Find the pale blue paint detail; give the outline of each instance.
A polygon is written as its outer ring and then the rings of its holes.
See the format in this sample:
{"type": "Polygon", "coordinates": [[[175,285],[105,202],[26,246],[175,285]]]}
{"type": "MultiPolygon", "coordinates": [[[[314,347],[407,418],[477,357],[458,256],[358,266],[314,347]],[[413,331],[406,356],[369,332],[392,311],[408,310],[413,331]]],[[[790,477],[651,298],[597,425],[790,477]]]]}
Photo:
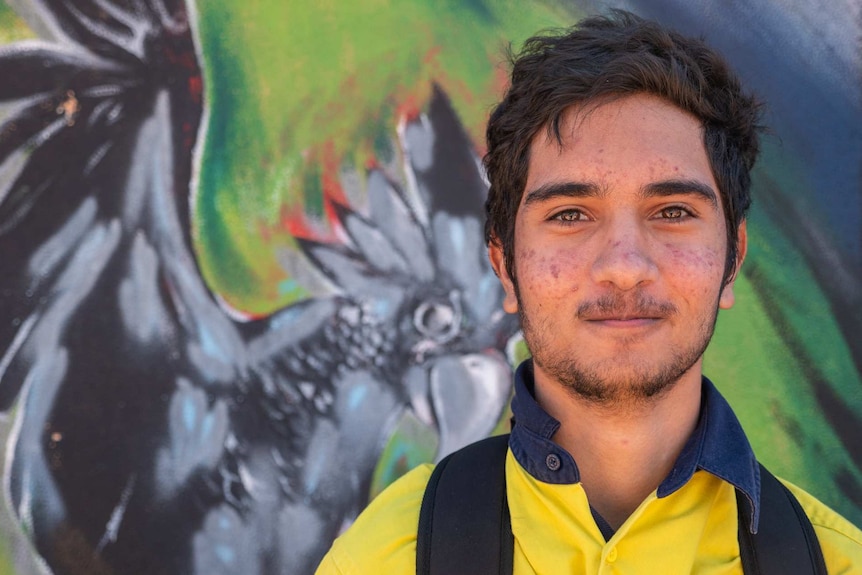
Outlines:
{"type": "Polygon", "coordinates": [[[390,309],[390,305],[389,301],[381,299],[374,300],[374,302],[372,307],[374,314],[380,317],[386,317],[390,309]]]}
{"type": "Polygon", "coordinates": [[[306,493],[312,493],[316,491],[323,468],[323,462],[319,456],[315,457],[309,457],[306,463],[307,474],[306,475],[305,485],[306,493]]]}
{"type": "Polygon", "coordinates": [[[296,280],[291,278],[289,278],[282,281],[278,283],[278,293],[283,296],[286,295],[297,294],[302,291],[302,289],[296,280]]]}
{"type": "Polygon", "coordinates": [[[347,404],[349,410],[354,411],[358,409],[364,400],[368,390],[366,386],[356,385],[349,392],[347,404]]]}
{"type": "Polygon", "coordinates": [[[233,549],[223,544],[215,545],[215,552],[218,557],[223,563],[228,564],[233,564],[236,558],[236,554],[233,549]]]}
{"type": "Polygon", "coordinates": [[[480,281],[480,286],[479,295],[482,301],[491,298],[495,291],[499,280],[495,276],[485,275],[480,281]]]}
{"type": "Polygon", "coordinates": [[[462,220],[453,220],[450,225],[450,237],[456,254],[460,256],[464,254],[466,240],[465,239],[465,232],[464,225],[462,220]]]}
{"type": "Polygon", "coordinates": [[[496,276],[485,274],[478,282],[477,296],[469,298],[474,302],[473,309],[476,314],[479,321],[485,321],[498,307],[498,295],[497,291],[499,283],[496,276]]]}
{"type": "Polygon", "coordinates": [[[223,516],[221,516],[218,521],[218,525],[220,529],[227,530],[230,528],[231,524],[227,517],[223,516]]]}
{"type": "Polygon", "coordinates": [[[202,328],[199,332],[201,347],[202,351],[207,355],[217,358],[222,358],[224,354],[208,330],[202,328]]]}
{"type": "Polygon", "coordinates": [[[186,399],[183,404],[183,422],[188,432],[192,432],[194,429],[197,416],[196,409],[193,401],[189,399],[186,399]]]}
{"type": "Polygon", "coordinates": [[[211,434],[214,423],[215,418],[213,414],[209,414],[208,416],[204,418],[202,429],[201,437],[204,438],[208,437],[211,434]]]}
{"type": "Polygon", "coordinates": [[[477,306],[482,308],[481,314],[490,314],[498,308],[498,292],[500,284],[498,278],[493,275],[485,275],[480,281],[478,298],[476,298],[479,305],[477,306]]]}
{"type": "Polygon", "coordinates": [[[293,307],[282,311],[270,318],[270,327],[274,330],[282,329],[284,326],[292,324],[301,313],[300,309],[297,307],[293,307]]]}

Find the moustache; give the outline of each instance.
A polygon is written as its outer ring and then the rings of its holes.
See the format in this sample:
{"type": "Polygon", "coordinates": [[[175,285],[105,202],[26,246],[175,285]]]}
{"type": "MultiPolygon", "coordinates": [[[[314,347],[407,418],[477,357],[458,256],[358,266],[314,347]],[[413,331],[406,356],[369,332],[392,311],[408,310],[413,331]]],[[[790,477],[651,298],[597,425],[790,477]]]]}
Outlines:
{"type": "Polygon", "coordinates": [[[582,303],[577,310],[577,315],[579,319],[591,321],[610,320],[621,320],[640,318],[665,318],[678,312],[676,305],[669,302],[663,302],[651,297],[640,295],[631,296],[619,294],[608,294],[595,300],[582,303]]]}

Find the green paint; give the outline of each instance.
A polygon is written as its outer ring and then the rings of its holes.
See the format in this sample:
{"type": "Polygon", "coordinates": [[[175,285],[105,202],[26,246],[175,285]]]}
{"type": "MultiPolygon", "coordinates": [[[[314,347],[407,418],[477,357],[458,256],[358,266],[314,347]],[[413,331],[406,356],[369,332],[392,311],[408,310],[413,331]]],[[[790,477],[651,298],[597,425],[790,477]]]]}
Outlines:
{"type": "Polygon", "coordinates": [[[324,216],[323,195],[321,180],[322,174],[322,168],[315,164],[310,166],[304,171],[301,189],[304,195],[304,200],[305,212],[310,216],[314,218],[319,219],[324,216]]]}
{"type": "Polygon", "coordinates": [[[0,537],[0,575],[11,575],[17,572],[9,547],[10,541],[0,537]]]}
{"type": "MultiPolygon", "coordinates": [[[[765,297],[779,304],[790,336],[802,346],[803,357],[798,357],[783,342],[782,335],[767,315],[754,288],[744,275],[736,282],[737,303],[733,310],[721,314],[715,336],[705,358],[705,372],[714,379],[734,407],[757,453],[772,470],[808,490],[857,524],[862,523],[862,512],[843,497],[831,477],[837,469],[856,469],[848,453],[820,411],[802,364],[806,360],[814,361],[817,369],[850,409],[862,414],[862,398],[858,392],[862,384],[843,336],[829,307],[827,299],[798,250],[783,230],[770,219],[756,201],[759,186],[779,185],[785,198],[804,198],[804,178],[795,173],[794,162],[784,159],[769,144],[755,175],[754,195],[755,206],[750,218],[747,266],[756,266],[767,282],[765,297]]],[[[862,476],[855,470],[856,478],[862,482],[862,476]]]]}
{"type": "Polygon", "coordinates": [[[276,259],[282,249],[293,249],[288,233],[276,234],[267,241],[261,237],[260,225],[277,227],[281,208],[299,205],[318,213],[321,192],[313,177],[315,168],[305,165],[308,152],[313,163],[322,147],[330,144],[337,161],[360,168],[375,153],[388,160],[398,117],[394,111],[408,100],[420,102],[427,97],[432,82],[441,83],[479,146],[485,117],[499,90],[494,67],[502,58],[502,48],[510,38],[518,43],[537,30],[567,21],[566,12],[552,3],[535,2],[527,11],[521,2],[472,3],[467,9],[457,2],[375,0],[353,3],[279,1],[240,2],[236,0],[200,8],[199,28],[204,62],[209,125],[204,147],[198,194],[196,240],[204,274],[213,289],[242,309],[265,314],[293,300],[278,293],[277,284],[286,278],[276,259]],[[227,214],[234,214],[236,227],[227,225],[227,214]]]}
{"type": "Polygon", "coordinates": [[[292,279],[288,279],[279,283],[278,291],[280,295],[293,298],[298,298],[303,296],[304,292],[297,282],[292,279]]]}
{"type": "Polygon", "coordinates": [[[5,2],[0,2],[0,45],[35,37],[35,35],[24,20],[5,2]]]}
{"type": "Polygon", "coordinates": [[[436,437],[430,428],[421,422],[410,412],[406,412],[399,421],[386,446],[375,469],[373,476],[369,496],[373,498],[396,479],[411,469],[423,463],[433,461],[437,446],[437,441],[436,437]]]}
{"type": "Polygon", "coordinates": [[[778,474],[802,486],[855,521],[862,519],[862,513],[843,499],[834,484],[830,473],[841,466],[852,467],[847,454],[819,410],[808,383],[805,379],[796,358],[784,345],[747,279],[743,276],[736,284],[737,304],[734,309],[721,313],[713,341],[705,357],[704,371],[716,384],[734,408],[757,454],[765,464],[778,474]]]}
{"type": "MultiPolygon", "coordinates": [[[[242,173],[240,178],[235,177],[237,164],[259,170],[265,157],[265,147],[251,134],[264,132],[256,114],[238,113],[232,116],[228,114],[209,114],[206,145],[201,162],[206,168],[201,170],[195,217],[195,235],[201,267],[207,280],[231,305],[255,313],[258,307],[243,304],[258,297],[273,286],[261,286],[263,277],[254,267],[254,254],[263,254],[267,249],[259,235],[258,218],[252,203],[244,201],[255,194],[256,184],[247,171],[242,173]],[[201,192],[214,187],[231,193],[215,194],[201,192]],[[230,290],[220,289],[226,284],[230,285],[230,290]]],[[[242,58],[242,53],[232,52],[236,48],[217,35],[211,39],[204,54],[205,77],[208,83],[217,79],[221,89],[206,91],[206,103],[213,109],[238,111],[253,108],[258,101],[242,68],[228,65],[242,58]]],[[[221,16],[230,22],[230,15],[213,10],[208,18],[217,21],[221,16]]]]}

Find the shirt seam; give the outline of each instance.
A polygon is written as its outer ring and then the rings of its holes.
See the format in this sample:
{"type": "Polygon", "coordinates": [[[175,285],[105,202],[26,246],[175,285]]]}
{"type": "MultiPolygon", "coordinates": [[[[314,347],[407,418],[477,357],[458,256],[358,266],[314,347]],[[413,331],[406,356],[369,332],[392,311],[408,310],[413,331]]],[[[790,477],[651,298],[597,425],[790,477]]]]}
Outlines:
{"type": "Polygon", "coordinates": [[[359,570],[352,558],[339,544],[336,539],[332,547],[330,556],[333,564],[341,575],[354,575],[359,573],[359,570]]]}
{"type": "Polygon", "coordinates": [[[857,538],[845,531],[832,525],[827,525],[815,520],[812,520],[809,515],[809,520],[814,528],[825,530],[840,536],[852,542],[857,545],[862,546],[862,539],[857,538]]]}

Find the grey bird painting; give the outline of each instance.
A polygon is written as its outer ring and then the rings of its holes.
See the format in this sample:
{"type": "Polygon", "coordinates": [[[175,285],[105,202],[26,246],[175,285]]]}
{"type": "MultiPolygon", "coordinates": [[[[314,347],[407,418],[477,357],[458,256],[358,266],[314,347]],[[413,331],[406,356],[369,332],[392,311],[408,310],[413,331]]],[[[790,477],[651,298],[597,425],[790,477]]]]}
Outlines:
{"type": "Polygon", "coordinates": [[[490,433],[508,402],[511,370],[506,348],[517,331],[517,319],[501,313],[501,291],[485,256],[482,229],[485,182],[477,154],[442,89],[436,89],[423,113],[403,119],[392,139],[400,164],[371,167],[360,176],[368,197],[363,205],[332,204],[335,239],[297,238],[298,262],[329,289],[254,321],[237,318],[203,280],[192,244],[197,149],[208,113],[191,9],[178,0],[42,0],[31,3],[49,35],[0,47],[0,407],[12,421],[4,474],[8,502],[46,570],[55,573],[194,574],[311,573],[331,541],[367,503],[374,467],[398,419],[407,411],[439,433],[438,457],[490,433]]]}

